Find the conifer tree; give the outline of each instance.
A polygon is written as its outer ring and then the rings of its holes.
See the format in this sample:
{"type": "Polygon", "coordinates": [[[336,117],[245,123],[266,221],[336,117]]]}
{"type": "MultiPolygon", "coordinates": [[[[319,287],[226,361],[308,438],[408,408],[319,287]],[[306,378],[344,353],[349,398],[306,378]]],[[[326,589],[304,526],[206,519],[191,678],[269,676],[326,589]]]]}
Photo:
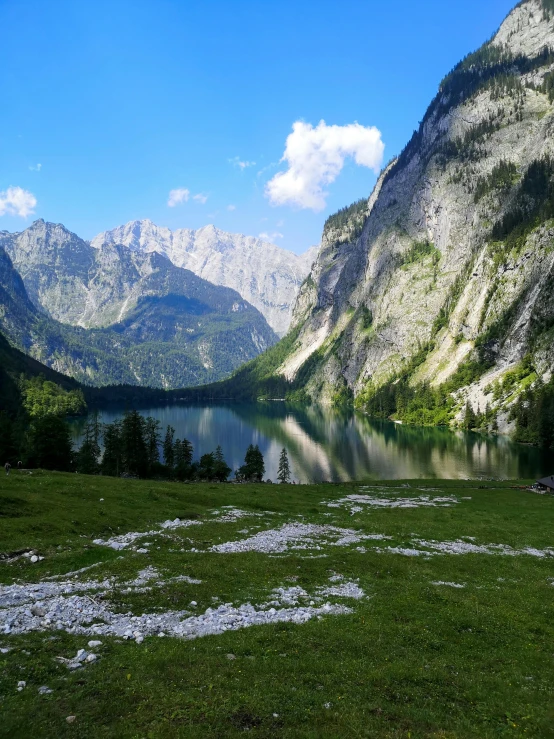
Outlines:
{"type": "Polygon", "coordinates": [[[181,440],[177,439],[174,444],[174,448],[175,470],[177,479],[182,481],[191,479],[193,476],[193,467],[192,463],[193,457],[193,445],[186,439],[181,440]]]}
{"type": "Polygon", "coordinates": [[[124,471],[130,475],[136,475],[140,477],[146,477],[148,470],[148,453],[145,435],[145,420],[138,411],[134,410],[125,413],[121,427],[121,436],[122,452],[124,471]]]}
{"type": "Polygon", "coordinates": [[[214,458],[215,463],[214,466],[214,479],[220,482],[225,482],[228,478],[231,473],[231,469],[225,461],[221,446],[219,444],[215,451],[214,458]]]}
{"type": "Polygon", "coordinates": [[[175,460],[174,443],[174,439],[175,429],[169,425],[168,425],[166,430],[166,434],[164,439],[163,448],[164,462],[170,472],[173,471],[175,460]]]}
{"type": "Polygon", "coordinates": [[[155,466],[159,464],[159,446],[161,441],[160,430],[160,422],[152,417],[147,417],[145,421],[144,428],[146,447],[147,451],[148,471],[152,472],[155,466]]]}
{"type": "Polygon", "coordinates": [[[61,417],[52,415],[45,415],[34,420],[30,427],[28,455],[30,466],[59,471],[70,471],[73,461],[73,451],[69,426],[61,417]]]}
{"type": "Polygon", "coordinates": [[[288,457],[287,452],[285,448],[283,448],[280,456],[278,472],[277,476],[279,483],[284,484],[289,483],[291,475],[288,457]]]}
{"type": "Polygon", "coordinates": [[[98,413],[95,413],[87,422],[84,429],[84,438],[81,446],[76,455],[75,463],[77,471],[82,474],[98,474],[100,467],[100,438],[101,434],[98,413]]]}
{"type": "Polygon", "coordinates": [[[240,467],[236,475],[238,479],[253,482],[261,482],[265,473],[265,467],[263,455],[260,450],[258,445],[255,446],[250,444],[245,455],[245,464],[240,467]]]}
{"type": "Polygon", "coordinates": [[[102,457],[101,466],[102,474],[110,476],[119,476],[123,471],[123,464],[121,422],[115,420],[113,423],[105,425],[103,434],[104,440],[104,452],[102,457]]]}

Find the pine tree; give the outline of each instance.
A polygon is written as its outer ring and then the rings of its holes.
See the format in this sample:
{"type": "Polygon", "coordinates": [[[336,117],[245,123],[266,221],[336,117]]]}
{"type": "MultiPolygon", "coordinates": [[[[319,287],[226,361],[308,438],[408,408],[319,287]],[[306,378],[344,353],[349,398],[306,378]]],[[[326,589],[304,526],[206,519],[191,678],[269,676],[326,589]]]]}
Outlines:
{"type": "Polygon", "coordinates": [[[197,475],[200,480],[207,481],[215,480],[215,456],[213,452],[201,456],[197,471],[197,475]]]}
{"type": "Polygon", "coordinates": [[[279,483],[284,484],[289,483],[291,475],[288,457],[287,452],[285,448],[283,448],[280,456],[278,472],[277,476],[279,483]]]}
{"type": "Polygon", "coordinates": [[[174,439],[175,429],[168,424],[166,431],[163,447],[164,462],[171,474],[173,470],[175,462],[174,443],[174,439]]]}
{"type": "Polygon", "coordinates": [[[471,430],[475,428],[476,420],[476,416],[471,405],[469,401],[467,401],[466,404],[463,425],[464,430],[471,430]]]}
{"type": "Polygon", "coordinates": [[[146,477],[148,470],[148,453],[145,435],[145,420],[139,412],[135,410],[126,412],[122,420],[121,431],[122,451],[124,471],[130,475],[136,475],[140,477],[146,477]]]}
{"type": "Polygon", "coordinates": [[[194,472],[192,463],[193,457],[193,445],[186,439],[181,440],[177,439],[174,444],[175,473],[179,481],[189,480],[194,476],[194,472]]]}
{"type": "Polygon", "coordinates": [[[52,415],[45,415],[34,420],[30,427],[28,457],[30,466],[59,471],[70,471],[73,461],[73,451],[69,426],[62,418],[52,415]]]}
{"type": "Polygon", "coordinates": [[[75,461],[77,471],[82,474],[97,474],[100,470],[100,456],[101,452],[100,445],[100,439],[101,433],[97,412],[93,417],[87,421],[84,430],[84,437],[83,442],[76,455],[75,461]]]}
{"type": "Polygon", "coordinates": [[[102,474],[112,476],[119,476],[123,471],[122,433],[121,422],[115,420],[113,423],[105,425],[103,430],[104,444],[104,452],[102,457],[101,466],[102,474]]]}
{"type": "Polygon", "coordinates": [[[159,465],[159,446],[161,441],[160,430],[160,422],[152,417],[147,417],[145,422],[144,429],[147,452],[148,470],[149,474],[153,472],[156,465],[159,465]]]}
{"type": "Polygon", "coordinates": [[[231,469],[226,462],[223,455],[222,449],[219,444],[214,455],[215,462],[214,469],[214,479],[220,482],[225,482],[228,478],[231,473],[231,469]]]}
{"type": "Polygon", "coordinates": [[[254,446],[250,444],[245,455],[245,464],[240,467],[236,474],[237,479],[253,482],[261,482],[265,473],[265,468],[264,459],[258,445],[254,446]]]}

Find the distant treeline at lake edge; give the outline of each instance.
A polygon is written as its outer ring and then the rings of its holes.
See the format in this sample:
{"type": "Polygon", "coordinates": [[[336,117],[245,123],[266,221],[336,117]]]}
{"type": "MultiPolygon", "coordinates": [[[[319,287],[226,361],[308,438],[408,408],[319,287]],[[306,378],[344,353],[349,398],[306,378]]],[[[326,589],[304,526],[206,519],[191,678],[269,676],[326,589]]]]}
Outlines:
{"type": "MultiPolygon", "coordinates": [[[[243,464],[234,472],[227,463],[221,447],[203,454],[195,461],[193,447],[190,440],[175,438],[175,430],[168,425],[163,436],[160,422],[150,416],[146,417],[135,410],[124,412],[121,419],[108,424],[100,424],[98,414],[91,415],[84,428],[83,440],[79,448],[74,451],[69,426],[60,413],[41,414],[32,421],[24,455],[18,455],[5,434],[0,432],[6,454],[1,458],[13,465],[22,460],[22,466],[65,471],[74,471],[82,474],[174,480],[181,482],[203,481],[210,482],[226,482],[233,472],[236,482],[262,482],[265,474],[264,456],[257,445],[248,445],[243,464]]],[[[279,482],[288,483],[291,476],[287,451],[282,449],[278,475],[279,482]]]]}

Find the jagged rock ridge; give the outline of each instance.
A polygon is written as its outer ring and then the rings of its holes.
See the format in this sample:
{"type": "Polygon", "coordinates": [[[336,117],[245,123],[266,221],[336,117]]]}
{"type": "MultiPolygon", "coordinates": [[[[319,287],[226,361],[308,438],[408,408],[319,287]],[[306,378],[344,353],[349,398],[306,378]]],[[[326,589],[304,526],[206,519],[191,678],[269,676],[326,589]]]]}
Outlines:
{"type": "Polygon", "coordinates": [[[197,230],[185,229],[172,230],[157,226],[148,219],[131,222],[100,234],[91,241],[92,246],[99,248],[109,244],[122,244],[135,253],[159,252],[167,257],[173,264],[190,270],[199,276],[217,285],[222,285],[233,289],[260,311],[277,334],[284,335],[290,324],[293,304],[301,284],[308,274],[317,254],[317,247],[312,247],[300,256],[261,239],[249,236],[224,232],[210,225],[197,230]]]}
{"type": "Polygon", "coordinates": [[[96,249],[60,225],[39,220],[19,234],[0,232],[0,328],[14,345],[53,368],[90,384],[125,383],[167,388],[197,385],[220,379],[273,344],[277,338],[261,314],[233,290],[209,283],[188,270],[177,267],[159,253],[135,253],[120,245],[109,245],[96,249]]]}
{"type": "Polygon", "coordinates": [[[492,41],[468,57],[445,78],[420,127],[400,157],[385,169],[370,200],[352,209],[347,218],[331,218],[326,225],[317,260],[298,297],[291,325],[298,340],[278,371],[292,381],[300,377],[311,397],[328,402],[340,391],[359,396],[391,380],[418,355],[422,360],[414,367],[412,380],[440,385],[470,360],[485,367],[483,374],[460,391],[460,404],[467,399],[475,406],[501,402],[489,391],[492,383],[530,354],[537,373],[548,379],[554,367],[554,211],[554,104],[554,17],[551,0],[525,0],[512,11],[492,41]]]}

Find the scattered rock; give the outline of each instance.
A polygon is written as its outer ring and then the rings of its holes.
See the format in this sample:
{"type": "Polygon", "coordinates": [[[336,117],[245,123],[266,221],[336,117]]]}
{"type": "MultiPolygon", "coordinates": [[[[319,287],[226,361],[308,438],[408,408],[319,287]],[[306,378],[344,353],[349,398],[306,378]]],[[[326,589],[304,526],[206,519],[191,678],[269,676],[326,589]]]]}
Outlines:
{"type": "Polygon", "coordinates": [[[76,715],[66,716],[66,721],[68,724],[72,724],[76,719],[76,715]]]}
{"type": "Polygon", "coordinates": [[[228,660],[235,660],[236,658],[237,657],[233,654],[227,654],[226,656],[228,660]]]}
{"type": "Polygon", "coordinates": [[[19,681],[17,685],[17,689],[20,693],[26,686],[26,681],[19,681]]]}
{"type": "Polygon", "coordinates": [[[90,648],[94,648],[102,645],[102,642],[98,640],[90,640],[87,645],[90,648]]]}
{"type": "Polygon", "coordinates": [[[50,694],[54,691],[47,686],[40,686],[38,690],[38,692],[41,696],[42,695],[50,694]]]}

